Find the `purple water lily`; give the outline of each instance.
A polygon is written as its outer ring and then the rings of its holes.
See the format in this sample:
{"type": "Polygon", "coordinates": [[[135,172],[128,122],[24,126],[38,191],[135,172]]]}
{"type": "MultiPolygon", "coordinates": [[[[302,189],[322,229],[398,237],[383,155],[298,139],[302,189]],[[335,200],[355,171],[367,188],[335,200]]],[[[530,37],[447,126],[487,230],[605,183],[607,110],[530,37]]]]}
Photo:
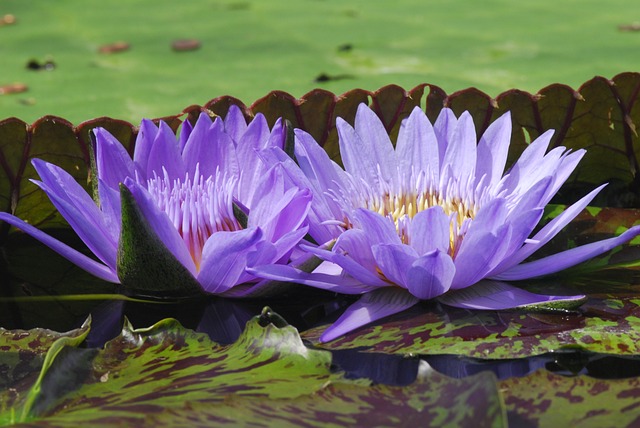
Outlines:
{"type": "Polygon", "coordinates": [[[248,266],[289,262],[298,243],[307,233],[306,219],[311,197],[310,191],[293,187],[285,181],[281,167],[266,168],[256,151],[271,147],[283,148],[285,132],[280,120],[270,130],[264,117],[258,114],[248,126],[238,107],[231,107],[224,121],[218,117],[213,121],[203,112],[193,127],[186,120],[178,139],[164,121],[158,126],[146,119],[142,122],[132,159],[121,144],[104,129],[94,129],[98,205],[67,172],[52,164],[36,159],[33,164],[42,181],[34,181],[46,194],[98,260],[90,258],[8,213],[0,213],[0,218],[31,235],[93,275],[113,283],[126,282],[129,289],[143,289],[144,293],[159,294],[175,286],[167,281],[195,284],[195,289],[222,295],[242,297],[264,291],[270,282],[245,272],[248,266]],[[146,287],[138,283],[147,281],[146,287]]]}
{"type": "Polygon", "coordinates": [[[293,281],[346,294],[364,294],[321,336],[321,341],[329,341],[358,327],[415,305],[418,301],[443,296],[441,302],[454,306],[479,309],[502,309],[542,303],[554,304],[584,296],[544,296],[533,294],[500,281],[478,285],[483,279],[518,280],[551,274],[582,262],[628,241],[640,233],[640,227],[635,227],[616,237],[575,248],[530,262],[524,261],[549,241],[583,209],[604,186],[598,187],[531,236],[542,216],[544,208],[573,171],[584,154],[584,150],[571,151],[559,146],[547,152],[553,131],[546,132],[530,144],[508,172],[504,173],[511,134],[511,120],[509,112],[493,122],[478,142],[471,116],[466,111],[458,119],[450,109],[443,109],[433,126],[418,107],[401,125],[395,148],[378,116],[364,104],[357,109],[354,128],[342,119],[336,121],[344,170],[331,160],[326,153],[305,131],[296,130],[296,164],[277,148],[261,153],[269,162],[282,164],[295,185],[312,189],[314,194],[309,227],[310,234],[320,246],[304,245],[305,250],[328,262],[312,273],[305,273],[290,266],[276,265],[258,267],[249,271],[269,279],[293,281]]]}

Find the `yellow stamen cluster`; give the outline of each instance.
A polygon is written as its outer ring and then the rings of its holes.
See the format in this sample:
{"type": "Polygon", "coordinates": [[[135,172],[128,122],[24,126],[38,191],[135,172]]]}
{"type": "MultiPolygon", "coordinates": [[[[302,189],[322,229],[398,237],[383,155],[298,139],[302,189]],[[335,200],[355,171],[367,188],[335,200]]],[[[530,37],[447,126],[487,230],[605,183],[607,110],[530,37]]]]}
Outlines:
{"type": "Polygon", "coordinates": [[[365,207],[384,216],[391,217],[394,221],[399,235],[403,243],[409,244],[410,238],[405,223],[407,219],[411,219],[418,213],[431,207],[438,206],[442,207],[445,213],[450,219],[450,255],[454,256],[462,238],[460,230],[465,221],[474,218],[476,213],[476,207],[471,203],[466,203],[458,198],[444,198],[436,192],[431,192],[391,194],[387,192],[380,197],[367,200],[365,207]]]}

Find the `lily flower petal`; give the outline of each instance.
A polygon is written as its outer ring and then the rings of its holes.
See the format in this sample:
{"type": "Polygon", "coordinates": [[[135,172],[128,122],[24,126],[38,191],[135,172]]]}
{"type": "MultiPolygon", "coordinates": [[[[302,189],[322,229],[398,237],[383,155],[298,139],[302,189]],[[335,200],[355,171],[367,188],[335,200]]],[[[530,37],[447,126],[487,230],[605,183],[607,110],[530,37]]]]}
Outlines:
{"type": "Polygon", "coordinates": [[[640,234],[640,226],[634,226],[617,237],[606,239],[577,247],[549,256],[530,262],[521,264],[513,267],[495,276],[495,279],[506,280],[520,280],[552,274],[576,265],[612,249],[629,241],[640,234]]]}
{"type": "Polygon", "coordinates": [[[85,271],[103,280],[114,283],[120,283],[114,268],[109,267],[92,259],[45,233],[33,226],[5,212],[0,212],[0,221],[4,221],[21,230],[33,237],[85,271]]]}
{"type": "Polygon", "coordinates": [[[262,232],[258,227],[235,232],[220,232],[211,236],[205,245],[203,251],[203,261],[198,277],[198,281],[207,292],[219,294],[234,286],[247,267],[247,259],[249,252],[262,238],[262,232]]]}
{"type": "Polygon", "coordinates": [[[586,299],[584,295],[570,296],[563,296],[543,295],[535,294],[508,284],[503,282],[496,281],[484,280],[473,286],[460,290],[450,292],[439,297],[438,301],[450,306],[466,309],[487,310],[500,310],[544,305],[548,308],[561,308],[565,306],[577,306],[586,299]]]}
{"type": "MultiPolygon", "coordinates": [[[[547,131],[531,142],[512,167],[504,174],[511,133],[511,116],[507,113],[489,126],[478,144],[471,115],[465,111],[458,119],[450,109],[443,109],[432,127],[419,107],[401,124],[395,151],[378,116],[365,105],[360,105],[353,127],[339,117],[336,122],[344,171],[331,161],[309,134],[297,130],[295,151],[299,167],[277,150],[266,151],[260,156],[281,165],[292,182],[308,188],[314,194],[308,221],[310,235],[318,242],[336,242],[331,250],[301,244],[301,249],[342,268],[333,281],[328,280],[324,271],[293,277],[315,287],[314,275],[322,275],[322,284],[346,281],[342,291],[352,279],[381,289],[401,290],[417,299],[431,299],[449,291],[471,288],[486,277],[520,279],[551,274],[602,253],[640,234],[640,228],[633,228],[620,236],[520,265],[524,260],[549,241],[591,201],[599,189],[587,195],[531,237],[546,205],[571,174],[584,154],[583,149],[572,153],[564,147],[549,148],[553,131],[547,131]]],[[[358,326],[361,322],[341,321],[332,334],[338,335],[358,326]]],[[[349,314],[365,307],[368,301],[364,299],[349,314]]],[[[517,299],[504,305],[519,306],[517,299]]],[[[385,306],[382,301],[376,301],[374,308],[385,306]]]]}
{"type": "Polygon", "coordinates": [[[395,288],[387,288],[370,292],[364,295],[355,303],[350,306],[335,323],[326,330],[320,337],[320,342],[329,342],[353,330],[383,318],[403,311],[410,308],[419,302],[419,299],[404,290],[395,288]]]}

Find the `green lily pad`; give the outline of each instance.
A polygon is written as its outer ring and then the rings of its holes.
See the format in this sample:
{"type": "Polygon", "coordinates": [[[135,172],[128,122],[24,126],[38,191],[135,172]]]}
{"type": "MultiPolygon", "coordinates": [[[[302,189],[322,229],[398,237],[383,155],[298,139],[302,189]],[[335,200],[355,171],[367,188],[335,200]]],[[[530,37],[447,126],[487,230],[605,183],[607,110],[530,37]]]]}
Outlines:
{"type": "MultiPolygon", "coordinates": [[[[292,426],[341,426],[345,424],[396,424],[419,423],[423,426],[460,426],[475,420],[483,426],[505,426],[505,413],[494,376],[488,373],[462,380],[452,379],[431,370],[424,364],[417,381],[407,387],[373,386],[366,380],[348,380],[331,371],[331,353],[305,347],[295,329],[287,325],[276,326],[269,321],[279,319],[277,315],[266,312],[249,322],[240,338],[233,345],[221,346],[210,341],[207,336],[184,328],[169,318],[149,328],[134,330],[127,322],[120,336],[108,342],[102,350],[66,348],[65,344],[75,345],[85,337],[78,335],[58,340],[51,345],[36,383],[21,382],[5,393],[17,397],[0,409],[0,423],[25,422],[49,426],[98,424],[102,426],[151,423],[167,426],[190,422],[190,426],[206,426],[211,423],[249,426],[266,420],[292,426]]],[[[23,338],[14,348],[27,346],[23,338]]]]}
{"type": "Polygon", "coordinates": [[[614,426],[619,427],[635,427],[640,419],[640,408],[638,404],[638,391],[640,391],[640,380],[636,377],[627,379],[605,380],[592,378],[587,376],[567,377],[541,370],[521,378],[513,378],[499,382],[507,409],[516,426],[569,426],[592,427],[614,426]]]}
{"type": "MultiPolygon", "coordinates": [[[[538,282],[532,289],[537,292],[551,292],[559,287],[585,292],[590,299],[577,311],[540,312],[520,311],[477,311],[448,308],[432,302],[425,302],[405,312],[361,328],[331,342],[316,345],[322,348],[331,350],[350,349],[364,349],[368,352],[376,352],[392,354],[416,354],[429,355],[450,354],[489,359],[503,359],[527,357],[568,348],[578,348],[594,352],[624,355],[640,354],[640,302],[634,289],[638,283],[638,276],[625,275],[616,280],[613,273],[604,273],[599,277],[583,278],[579,281],[538,282]]],[[[320,327],[303,332],[303,337],[316,343],[325,327],[320,327]]]]}

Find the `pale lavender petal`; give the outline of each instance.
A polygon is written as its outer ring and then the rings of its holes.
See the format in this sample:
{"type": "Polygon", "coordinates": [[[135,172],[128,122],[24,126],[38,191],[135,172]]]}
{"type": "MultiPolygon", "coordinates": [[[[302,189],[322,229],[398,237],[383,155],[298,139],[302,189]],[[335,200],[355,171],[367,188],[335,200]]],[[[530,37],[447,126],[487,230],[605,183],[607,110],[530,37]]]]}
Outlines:
{"type": "Polygon", "coordinates": [[[442,166],[450,165],[454,166],[452,170],[459,183],[464,184],[468,183],[470,178],[475,176],[475,171],[477,155],[477,142],[475,128],[471,115],[465,111],[460,117],[445,153],[442,166]]]}
{"type": "Polygon", "coordinates": [[[282,169],[277,164],[269,173],[268,177],[262,181],[259,193],[262,197],[258,200],[257,205],[251,209],[248,220],[249,227],[258,226],[263,229],[266,239],[274,242],[287,233],[301,227],[306,220],[312,198],[310,191],[306,189],[302,191],[296,188],[285,189],[282,169]]]}
{"type": "Polygon", "coordinates": [[[516,216],[531,209],[542,208],[546,206],[548,201],[544,200],[546,194],[553,181],[553,177],[547,176],[536,183],[526,192],[521,197],[511,209],[510,217],[516,216]]]}
{"type": "Polygon", "coordinates": [[[386,287],[390,285],[373,272],[376,272],[364,267],[351,257],[339,253],[305,245],[301,245],[301,248],[317,256],[323,260],[332,262],[342,267],[344,271],[362,283],[378,287],[386,287]]]}
{"type": "Polygon", "coordinates": [[[333,251],[348,254],[353,260],[364,268],[371,272],[376,271],[377,265],[373,254],[372,247],[369,237],[366,232],[360,229],[349,229],[340,235],[337,239],[333,247],[333,251]]]}
{"type": "Polygon", "coordinates": [[[460,290],[456,290],[439,297],[438,300],[443,303],[450,306],[467,309],[482,310],[500,310],[544,304],[559,304],[584,300],[585,296],[581,295],[575,296],[564,296],[538,295],[502,282],[485,280],[478,283],[470,287],[460,290]]]}
{"type": "Polygon", "coordinates": [[[210,236],[203,248],[201,269],[197,277],[198,281],[207,292],[219,294],[235,286],[247,267],[247,259],[250,252],[262,238],[262,232],[258,227],[230,232],[217,232],[210,236]]]}
{"type": "Polygon", "coordinates": [[[149,156],[155,139],[158,132],[158,128],[151,120],[143,119],[140,126],[135,144],[133,161],[137,168],[138,172],[142,174],[145,180],[149,178],[146,174],[149,156]]]}
{"type": "Polygon", "coordinates": [[[418,260],[418,254],[409,246],[401,244],[392,245],[387,244],[372,245],[372,252],[375,259],[375,263],[386,279],[403,288],[407,288],[407,275],[414,261],[418,260]]]}
{"type": "Polygon", "coordinates": [[[333,340],[360,327],[383,318],[403,311],[410,308],[419,302],[419,300],[406,291],[402,289],[394,287],[387,288],[373,291],[364,295],[347,309],[340,318],[321,335],[320,342],[328,342],[333,340]]]}
{"type": "Polygon", "coordinates": [[[109,267],[92,259],[54,238],[50,236],[33,226],[5,212],[0,212],[0,220],[4,221],[13,226],[20,229],[50,248],[68,260],[82,269],[95,276],[106,281],[114,283],[120,283],[115,269],[109,267]]]}
{"type": "Polygon", "coordinates": [[[129,154],[121,143],[107,131],[102,128],[98,128],[93,131],[96,138],[96,151],[95,155],[96,159],[96,165],[98,177],[107,185],[113,189],[118,189],[119,184],[125,181],[125,177],[135,177],[135,166],[129,154]]]}
{"type": "Polygon", "coordinates": [[[283,168],[292,185],[302,189],[310,189],[313,193],[313,200],[309,214],[310,234],[316,242],[324,243],[336,238],[344,230],[340,226],[334,225],[327,225],[321,224],[327,220],[332,220],[338,218],[336,212],[341,213],[336,203],[331,200],[324,195],[322,190],[315,183],[310,181],[301,171],[295,163],[280,149],[272,148],[267,150],[263,150],[259,152],[261,158],[265,160],[265,163],[271,165],[280,164],[283,168]]]}
{"type": "Polygon", "coordinates": [[[238,142],[247,129],[247,125],[246,120],[240,108],[236,105],[231,105],[224,120],[224,126],[225,132],[234,140],[232,141],[238,142]]]}
{"type": "Polygon", "coordinates": [[[335,275],[322,273],[307,273],[288,265],[280,264],[271,264],[247,268],[247,272],[255,276],[271,280],[280,281],[292,282],[338,293],[347,294],[360,294],[379,288],[375,286],[365,284],[352,277],[348,276],[335,275]]]}
{"type": "Polygon", "coordinates": [[[132,180],[128,179],[124,184],[131,192],[141,212],[152,229],[167,248],[174,256],[192,275],[196,276],[196,267],[194,262],[184,241],[165,212],[161,211],[155,204],[146,189],[141,186],[132,180]]]}
{"type": "Polygon", "coordinates": [[[439,296],[448,291],[451,287],[456,270],[454,263],[450,256],[446,253],[435,249],[433,252],[426,254],[413,262],[406,275],[407,279],[407,289],[411,294],[420,299],[427,300],[439,296]]]}
{"type": "Polygon", "coordinates": [[[353,214],[354,219],[358,224],[368,235],[371,243],[390,244],[401,244],[401,241],[396,231],[395,223],[390,219],[367,209],[359,208],[353,214]]]}
{"type": "Polygon", "coordinates": [[[178,144],[171,128],[164,122],[160,122],[159,130],[154,141],[149,154],[146,173],[147,178],[152,178],[154,173],[161,177],[163,176],[163,169],[167,171],[168,175],[171,179],[184,179],[186,170],[183,162],[178,144]]]}
{"type": "Polygon", "coordinates": [[[500,265],[500,271],[496,270],[495,274],[508,269],[518,264],[523,261],[547,243],[580,213],[606,185],[602,185],[591,192],[569,207],[558,216],[551,221],[532,237],[529,243],[524,244],[520,250],[504,259],[500,265]]]}
{"type": "Polygon", "coordinates": [[[344,180],[344,173],[329,157],[327,152],[320,146],[316,142],[311,135],[301,130],[295,129],[295,155],[300,169],[305,175],[310,180],[318,187],[316,193],[321,193],[333,189],[337,189],[344,180]]]}
{"type": "Polygon", "coordinates": [[[417,254],[423,255],[434,250],[445,252],[449,251],[450,241],[450,220],[441,206],[435,206],[427,209],[416,214],[411,221],[409,228],[409,245],[416,250],[417,254]]]}
{"type": "MultiPolygon", "coordinates": [[[[258,154],[259,151],[265,149],[267,145],[272,143],[276,140],[284,138],[282,135],[276,137],[272,140],[269,133],[269,129],[265,118],[261,115],[257,115],[250,124],[238,144],[236,149],[237,153],[237,158],[239,165],[240,177],[238,185],[238,197],[250,206],[255,205],[263,196],[258,189],[271,165],[264,162],[258,154]]],[[[282,128],[280,125],[278,129],[274,128],[274,132],[279,132],[282,134],[282,128]]]]}
{"type": "Polygon", "coordinates": [[[501,198],[494,198],[479,210],[475,218],[471,223],[468,230],[461,243],[460,248],[456,249],[456,258],[462,253],[469,251],[473,252],[478,251],[475,247],[478,241],[475,240],[488,234],[495,234],[497,230],[507,223],[508,213],[508,200],[501,198]]]}
{"type": "Polygon", "coordinates": [[[434,128],[434,132],[437,138],[439,150],[439,162],[441,171],[443,170],[444,164],[443,166],[444,157],[457,125],[458,120],[452,110],[448,108],[443,108],[439,114],[433,127],[434,128]]]}
{"type": "Polygon", "coordinates": [[[371,153],[374,164],[379,166],[382,177],[385,181],[397,182],[397,178],[398,168],[396,160],[396,153],[390,139],[387,131],[382,122],[373,110],[362,102],[357,109],[355,120],[355,130],[364,144],[365,150],[371,153]]]}
{"type": "Polygon", "coordinates": [[[483,278],[501,261],[505,254],[509,243],[512,227],[509,223],[499,228],[495,234],[490,233],[474,235],[472,239],[467,235],[464,242],[466,244],[456,256],[454,261],[456,269],[451,288],[456,289],[467,287],[477,282],[483,278]]]}
{"type": "Polygon", "coordinates": [[[440,158],[437,138],[430,122],[420,107],[415,107],[408,118],[402,122],[399,132],[396,147],[396,151],[399,171],[404,172],[409,176],[409,172],[413,169],[416,174],[422,171],[426,173],[431,173],[435,182],[439,181],[440,158]]]}
{"type": "Polygon", "coordinates": [[[483,175],[487,175],[487,185],[495,185],[501,180],[507,159],[508,151],[510,143],[512,129],[511,114],[507,112],[490,124],[480,139],[477,147],[476,178],[479,180],[483,175]]]}
{"type": "Polygon", "coordinates": [[[308,227],[304,226],[299,229],[288,232],[281,237],[273,244],[276,251],[273,261],[275,263],[286,263],[290,256],[295,246],[299,244],[308,232],[308,227]]]}
{"type": "Polygon", "coordinates": [[[505,270],[504,266],[509,263],[510,257],[518,251],[529,236],[540,220],[544,212],[544,208],[539,208],[537,209],[528,211],[510,220],[512,231],[504,253],[505,255],[499,263],[489,272],[485,276],[489,277],[505,270]]]}
{"type": "Polygon", "coordinates": [[[286,131],[283,122],[283,118],[278,118],[271,129],[271,132],[268,139],[262,144],[261,149],[265,149],[273,147],[276,147],[283,150],[285,149],[286,131]]]}
{"type": "Polygon", "coordinates": [[[552,274],[576,265],[612,249],[629,241],[640,234],[640,226],[634,226],[617,237],[606,239],[577,247],[549,256],[530,262],[515,266],[495,276],[495,279],[506,280],[516,280],[525,279],[552,274]]]}
{"type": "Polygon", "coordinates": [[[376,154],[372,152],[372,148],[366,145],[361,139],[354,129],[347,122],[340,118],[338,118],[336,123],[339,139],[341,158],[346,171],[355,178],[363,180],[368,183],[378,183],[381,179],[377,173],[376,154]]]}
{"type": "Polygon", "coordinates": [[[527,146],[519,158],[509,171],[508,175],[504,181],[504,187],[508,189],[514,189],[520,185],[520,180],[526,180],[530,171],[535,169],[539,165],[541,160],[544,156],[553,135],[553,130],[549,130],[541,135],[527,146]]]}
{"type": "Polygon", "coordinates": [[[558,167],[555,172],[553,184],[548,188],[543,200],[546,205],[558,191],[575,169],[580,161],[586,153],[586,150],[580,149],[563,157],[558,167]]]}

